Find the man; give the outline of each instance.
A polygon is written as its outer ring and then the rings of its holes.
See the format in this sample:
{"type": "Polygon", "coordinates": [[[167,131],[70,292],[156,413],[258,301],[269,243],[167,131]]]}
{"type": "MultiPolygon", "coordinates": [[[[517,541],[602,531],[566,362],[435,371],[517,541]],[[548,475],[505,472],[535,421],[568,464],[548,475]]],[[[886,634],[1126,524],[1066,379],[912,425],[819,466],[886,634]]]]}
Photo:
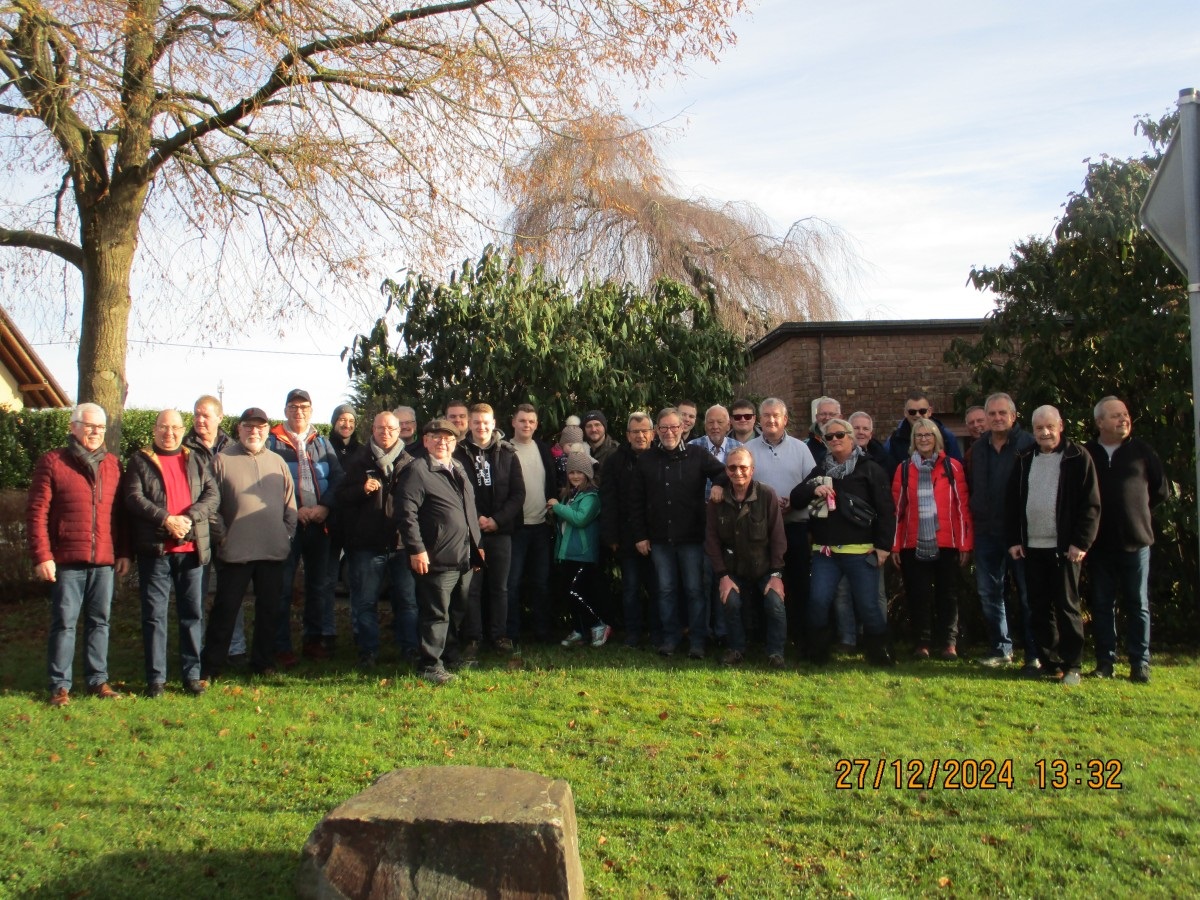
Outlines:
{"type": "Polygon", "coordinates": [[[336,502],[344,523],[344,544],[347,556],[353,630],[360,668],[368,671],[376,665],[380,647],[378,604],[381,585],[386,577],[393,611],[394,636],[403,658],[414,660],[418,649],[417,626],[417,602],[414,578],[406,555],[400,548],[394,514],[394,492],[403,472],[413,461],[400,437],[401,429],[394,413],[384,412],[374,417],[370,439],[347,458],[343,477],[337,488],[336,502]]]}
{"type": "Polygon", "coordinates": [[[756,408],[750,400],[743,398],[737,398],[730,407],[731,433],[734,438],[744,445],[758,435],[758,429],[756,423],[757,415],[756,408]]]}
{"type": "Polygon", "coordinates": [[[1097,472],[1101,501],[1101,517],[1097,539],[1087,561],[1092,588],[1092,605],[1097,677],[1112,678],[1117,653],[1116,600],[1119,592],[1126,619],[1126,645],[1132,681],[1142,683],[1150,681],[1150,613],[1148,588],[1150,548],[1154,541],[1151,511],[1168,496],[1160,459],[1148,443],[1132,436],[1132,421],[1125,403],[1115,396],[1105,396],[1095,405],[1094,414],[1098,436],[1086,445],[1097,472]]]}
{"type": "Polygon", "coordinates": [[[708,504],[705,550],[717,581],[719,598],[724,610],[729,646],[723,661],[728,666],[743,662],[746,644],[745,630],[742,618],[742,597],[760,593],[764,599],[768,663],[775,668],[783,668],[787,631],[782,570],[787,545],[778,498],[769,486],[753,480],[754,460],[748,449],[740,447],[730,450],[725,462],[730,485],[721,502],[708,504]]]}
{"type": "MultiPolygon", "coordinates": [[[[220,426],[223,418],[223,409],[220,399],[211,395],[203,395],[194,402],[192,427],[183,438],[183,445],[203,460],[212,469],[213,457],[234,441],[220,426]]],[[[247,648],[244,629],[244,607],[239,606],[230,646],[229,659],[232,664],[244,664],[247,660],[247,648]]],[[[210,521],[210,546],[215,547],[224,536],[219,517],[215,512],[210,521]]],[[[202,581],[202,596],[208,596],[216,555],[214,551],[212,562],[203,568],[202,581]]]]}
{"type": "Polygon", "coordinates": [[[277,616],[278,631],[276,649],[280,661],[286,668],[296,663],[291,636],[291,610],[295,572],[302,557],[304,562],[303,654],[310,659],[329,659],[336,642],[333,585],[328,577],[330,540],[326,524],[342,471],[337,452],[332,443],[311,426],[312,406],[310,395],[302,389],[292,389],[285,400],[285,421],[271,429],[266,447],[283,457],[293,477],[297,506],[297,524],[290,553],[282,574],[283,584],[277,616]]]}
{"type": "Polygon", "coordinates": [[[631,491],[639,457],[651,446],[655,432],[651,417],[642,412],[634,412],[628,419],[626,435],[627,443],[619,445],[606,461],[600,488],[601,500],[600,526],[602,543],[616,555],[621,569],[625,638],[625,647],[636,648],[642,639],[644,624],[648,625],[652,644],[656,647],[662,644],[662,629],[659,617],[653,565],[650,558],[637,552],[631,525],[632,515],[631,491]],[[648,617],[643,616],[643,590],[648,598],[648,617]]]}
{"type": "Polygon", "coordinates": [[[418,669],[422,678],[438,686],[454,678],[445,665],[457,663],[458,649],[450,630],[450,608],[464,604],[473,573],[483,561],[480,546],[481,535],[471,480],[461,465],[453,457],[458,434],[454,425],[447,419],[435,418],[422,429],[426,456],[407,467],[395,491],[399,533],[417,581],[419,656],[418,669]]]}
{"type": "Polygon", "coordinates": [[[175,409],[161,410],[155,423],[153,443],[132,456],[123,483],[123,501],[128,517],[131,541],[138,565],[147,696],[154,699],[164,694],[167,671],[167,623],[171,587],[175,588],[182,684],[188,693],[200,696],[208,686],[200,679],[203,606],[203,574],[211,558],[209,524],[217,509],[219,497],[209,461],[183,445],[184,428],[181,416],[175,409]]]}
{"type": "Polygon", "coordinates": [[[77,620],[83,611],[85,647],[84,672],[89,694],[107,700],[121,696],[108,683],[109,620],[115,579],[127,573],[129,564],[119,493],[121,467],[117,457],[105,449],[106,412],[95,403],[81,403],[71,413],[67,446],[44,454],[35,467],[28,495],[26,531],[36,578],[50,583],[51,616],[47,668],[50,705],[60,707],[69,704],[77,620]]]}
{"type": "Polygon", "coordinates": [[[964,415],[964,424],[969,440],[973,442],[983,436],[989,430],[985,411],[982,406],[975,405],[968,408],[964,415]]]}
{"type": "Polygon", "coordinates": [[[683,400],[676,404],[683,430],[681,435],[681,439],[685,444],[690,441],[698,416],[698,406],[693,400],[683,400]]]}
{"type": "Polygon", "coordinates": [[[984,407],[989,426],[988,435],[976,442],[971,451],[971,464],[967,469],[970,509],[975,530],[975,569],[982,614],[988,631],[989,654],[978,661],[982,666],[995,667],[1012,663],[1013,649],[1005,603],[1007,575],[1010,571],[1017,586],[1021,617],[1021,640],[1025,656],[1025,669],[1032,675],[1040,669],[1038,651],[1030,614],[1024,560],[1009,557],[1006,527],[1009,482],[1018,456],[1034,446],[1033,437],[1018,426],[1016,405],[1007,393],[999,392],[987,397],[984,407]]]}
{"type": "Polygon", "coordinates": [[[1010,545],[1009,552],[1014,559],[1025,559],[1031,609],[1045,675],[1061,673],[1064,686],[1080,685],[1084,633],[1078,585],[1081,564],[1097,535],[1100,517],[1100,491],[1091,455],[1063,436],[1063,425],[1058,409],[1045,404],[1033,412],[1032,421],[1036,447],[1020,455],[1010,486],[1007,530],[1010,545]]]}
{"type": "Polygon", "coordinates": [[[486,566],[472,578],[464,607],[451,610],[453,630],[464,646],[463,661],[475,660],[483,635],[482,597],[487,594],[487,627],[490,644],[500,652],[512,652],[513,644],[507,633],[508,611],[508,582],[511,565],[513,531],[522,525],[525,490],[522,469],[514,447],[495,426],[494,410],[488,403],[476,403],[469,411],[469,434],[466,441],[456,446],[455,455],[472,481],[476,508],[486,566]]]}
{"type": "Polygon", "coordinates": [[[905,404],[904,417],[885,444],[890,461],[887,473],[890,478],[898,466],[909,458],[912,425],[920,418],[928,418],[936,424],[942,436],[946,455],[963,462],[963,455],[956,437],[934,415],[934,409],[926,394],[919,389],[909,390],[905,404]]]}
{"type": "MultiPolygon", "coordinates": [[[[728,411],[722,405],[714,405],[706,411],[704,424],[705,434],[688,442],[692,445],[699,446],[724,465],[729,452],[741,446],[740,442],[728,436],[730,429],[730,420],[728,411]]],[[[726,617],[718,594],[716,580],[711,566],[705,556],[702,583],[702,591],[709,597],[710,609],[710,632],[720,641],[726,638],[726,617]]],[[[710,480],[706,486],[705,500],[709,499],[712,484],[710,480]]]]}
{"type": "Polygon", "coordinates": [[[412,445],[420,445],[420,437],[417,432],[417,419],[415,409],[410,406],[400,405],[393,410],[393,414],[398,421],[400,430],[399,435],[400,440],[411,453],[412,445]]]}
{"type": "Polygon", "coordinates": [[[668,407],[659,412],[657,424],[659,443],[639,456],[631,493],[632,527],[637,552],[653,560],[658,590],[659,610],[664,632],[660,655],[670,657],[682,641],[683,627],[679,620],[679,596],[681,587],[689,626],[689,658],[704,659],[709,609],[701,584],[704,529],[704,506],[707,480],[714,480],[711,496],[714,502],[720,501],[727,479],[722,464],[701,448],[682,442],[683,422],[677,409],[668,407]]]}
{"type": "Polygon", "coordinates": [[[808,536],[808,507],[791,508],[790,495],[796,485],[806,480],[815,467],[815,461],[806,443],[787,434],[788,410],[783,400],[772,397],[760,403],[759,414],[762,434],[745,445],[754,459],[757,480],[771,487],[779,499],[787,542],[784,571],[785,598],[790,610],[788,619],[793,638],[799,643],[807,600],[811,551],[808,536]]]}
{"type": "Polygon", "coordinates": [[[466,438],[469,427],[469,409],[466,403],[460,400],[452,400],[445,406],[444,418],[450,422],[456,430],[456,439],[459,443],[466,438]]]}
{"type": "Polygon", "coordinates": [[[533,614],[536,640],[550,641],[550,603],[548,583],[553,536],[553,525],[548,522],[546,501],[557,496],[557,471],[549,445],[534,436],[538,426],[538,413],[532,405],[524,403],[518,406],[511,420],[513,430],[512,443],[521,469],[525,495],[520,523],[514,528],[508,586],[508,614],[507,635],[510,640],[518,640],[521,628],[522,601],[521,584],[524,576],[527,583],[527,594],[533,614]]]}
{"type": "Polygon", "coordinates": [[[850,415],[848,420],[851,424],[854,431],[854,439],[857,446],[871,458],[884,467],[886,472],[889,463],[886,450],[883,444],[874,437],[874,429],[873,418],[866,411],[856,411],[850,415]]]}
{"type": "Polygon", "coordinates": [[[806,443],[814,460],[814,464],[819,465],[828,452],[821,436],[825,425],[831,420],[841,416],[840,402],[833,397],[823,396],[812,401],[811,408],[812,427],[806,443]]]}
{"type": "Polygon", "coordinates": [[[585,439],[588,445],[590,453],[596,463],[595,470],[596,474],[595,481],[598,487],[602,482],[602,471],[604,462],[616,451],[618,444],[615,440],[607,435],[607,419],[600,410],[591,410],[584,415],[582,422],[585,439]]]}
{"type": "Polygon", "coordinates": [[[267,676],[275,671],[275,645],[280,596],[283,592],[285,567],[291,552],[298,519],[293,477],[284,459],[267,449],[269,422],[262,408],[249,408],[239,417],[237,440],[214,458],[214,473],[219,494],[219,512],[226,535],[217,552],[219,563],[216,596],[208,625],[202,659],[202,679],[210,682],[226,669],[233,625],[249,584],[254,584],[255,617],[250,656],[252,671],[267,676]]]}

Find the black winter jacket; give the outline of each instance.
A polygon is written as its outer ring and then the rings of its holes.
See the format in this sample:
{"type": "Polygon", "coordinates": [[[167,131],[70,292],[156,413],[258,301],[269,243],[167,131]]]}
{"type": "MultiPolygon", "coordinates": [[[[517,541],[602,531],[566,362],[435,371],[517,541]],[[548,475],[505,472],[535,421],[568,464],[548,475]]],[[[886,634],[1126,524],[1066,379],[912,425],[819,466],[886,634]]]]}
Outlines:
{"type": "MultiPolygon", "coordinates": [[[[156,557],[165,555],[168,537],[164,525],[168,516],[165,484],[158,455],[152,446],[134,452],[128,463],[122,485],[122,501],[128,514],[126,518],[133,550],[136,554],[156,557]]],[[[193,521],[193,529],[184,539],[195,543],[201,565],[206,565],[210,561],[212,545],[219,544],[223,529],[214,538],[210,530],[210,520],[220,521],[216,514],[219,501],[219,495],[210,463],[186,446],[180,452],[186,456],[186,470],[192,503],[184,513],[193,521]]]]}
{"type": "MultiPolygon", "coordinates": [[[[1100,490],[1095,467],[1090,454],[1074,443],[1063,438],[1054,452],[1063,454],[1059,476],[1056,506],[1056,534],[1059,553],[1065,553],[1071,545],[1087,552],[1096,540],[1100,519],[1100,490]]],[[[1041,451],[1036,445],[1021,454],[1011,476],[1006,514],[1006,530],[1008,546],[1027,546],[1028,534],[1026,515],[1029,476],[1034,456],[1041,451]]]]}
{"type": "Polygon", "coordinates": [[[400,548],[394,506],[394,493],[403,472],[415,460],[403,449],[393,464],[391,476],[386,478],[379,469],[369,442],[361,445],[346,458],[343,476],[337,487],[334,497],[335,509],[340,525],[340,534],[346,549],[355,550],[391,551],[400,548]],[[382,489],[370,493],[365,491],[368,471],[382,482],[382,489]]]}
{"type": "Polygon", "coordinates": [[[600,531],[602,543],[610,547],[615,545],[626,554],[636,552],[632,529],[630,525],[632,517],[632,485],[636,475],[638,458],[648,451],[638,454],[627,444],[620,444],[606,459],[602,466],[602,476],[598,483],[601,497],[600,531]]]}
{"type": "Polygon", "coordinates": [[[395,487],[394,504],[398,531],[405,550],[412,556],[424,552],[429,556],[430,572],[465,571],[479,561],[478,549],[481,537],[471,481],[460,463],[452,459],[453,474],[426,456],[407,466],[395,487]]]}
{"type": "Polygon", "coordinates": [[[498,430],[486,448],[479,448],[471,436],[456,446],[454,456],[463,466],[468,476],[473,478],[477,515],[491,518],[496,522],[498,534],[510,534],[522,523],[522,513],[525,497],[524,475],[514,447],[498,430]]]}
{"type": "Polygon", "coordinates": [[[707,482],[710,478],[717,485],[725,486],[729,483],[722,463],[700,446],[686,444],[681,441],[674,451],[668,451],[660,444],[656,444],[639,456],[630,491],[631,513],[630,525],[635,543],[645,540],[670,544],[699,544],[703,542],[706,528],[705,499],[707,482]]]}
{"type": "Polygon", "coordinates": [[[1153,545],[1155,539],[1150,511],[1167,497],[1166,482],[1160,460],[1149,444],[1135,437],[1126,439],[1116,450],[1110,460],[1107,450],[1096,439],[1085,445],[1096,468],[1101,500],[1101,515],[1096,548],[1111,551],[1130,551],[1153,545]]]}
{"type": "MultiPolygon", "coordinates": [[[[872,544],[876,549],[892,551],[896,524],[894,503],[887,475],[881,466],[868,457],[862,456],[846,479],[833,479],[832,485],[835,492],[836,506],[827,517],[810,516],[809,529],[814,545],[872,544]],[[843,494],[851,494],[865,501],[877,513],[874,522],[867,526],[854,525],[845,515],[845,504],[839,501],[843,494]]],[[[825,473],[821,470],[814,470],[809,479],[797,485],[790,494],[791,505],[796,508],[805,506],[813,500],[818,484],[817,477],[825,473]]]]}

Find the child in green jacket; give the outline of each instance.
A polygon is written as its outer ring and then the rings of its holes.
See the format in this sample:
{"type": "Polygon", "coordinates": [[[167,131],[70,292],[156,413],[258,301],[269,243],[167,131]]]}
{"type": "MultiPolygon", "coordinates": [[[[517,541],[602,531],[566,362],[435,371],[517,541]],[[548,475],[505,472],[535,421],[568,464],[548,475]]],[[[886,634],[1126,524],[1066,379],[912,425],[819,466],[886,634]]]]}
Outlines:
{"type": "Polygon", "coordinates": [[[602,647],[611,635],[612,628],[602,621],[594,609],[593,588],[597,579],[597,565],[599,557],[599,530],[600,496],[593,480],[594,461],[586,450],[574,449],[568,454],[566,466],[568,486],[563,490],[562,500],[550,499],[546,505],[557,520],[557,535],[555,558],[572,612],[576,628],[560,643],[569,648],[583,644],[589,634],[592,647],[602,647]]]}

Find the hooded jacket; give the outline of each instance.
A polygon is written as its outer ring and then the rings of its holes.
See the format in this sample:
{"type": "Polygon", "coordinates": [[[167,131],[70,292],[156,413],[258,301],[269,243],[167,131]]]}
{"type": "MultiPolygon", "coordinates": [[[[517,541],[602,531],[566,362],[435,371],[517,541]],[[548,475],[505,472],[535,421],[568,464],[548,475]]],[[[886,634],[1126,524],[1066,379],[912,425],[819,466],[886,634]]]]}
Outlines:
{"type": "Polygon", "coordinates": [[[486,447],[480,448],[474,441],[473,435],[458,443],[453,457],[460,462],[468,476],[472,478],[478,516],[491,518],[496,522],[498,534],[511,534],[522,523],[522,511],[525,500],[524,475],[514,447],[497,428],[486,447]]]}
{"type": "MultiPolygon", "coordinates": [[[[937,512],[937,546],[962,552],[972,551],[974,547],[974,534],[964,470],[960,463],[940,450],[934,460],[931,472],[934,502],[937,512]]],[[[897,523],[892,552],[917,548],[920,514],[918,497],[920,478],[917,466],[910,460],[894,472],[892,494],[896,509],[897,523]]]]}

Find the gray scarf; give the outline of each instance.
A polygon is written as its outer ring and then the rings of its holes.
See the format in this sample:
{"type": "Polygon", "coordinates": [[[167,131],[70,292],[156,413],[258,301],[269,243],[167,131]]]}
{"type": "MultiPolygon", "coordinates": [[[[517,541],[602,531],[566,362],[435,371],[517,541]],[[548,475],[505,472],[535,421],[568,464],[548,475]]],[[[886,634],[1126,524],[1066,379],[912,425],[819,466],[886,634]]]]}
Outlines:
{"type": "Polygon", "coordinates": [[[912,462],[918,469],[918,509],[919,513],[917,541],[915,551],[918,560],[934,560],[938,558],[937,531],[938,524],[936,504],[933,488],[932,474],[938,458],[923,459],[919,453],[913,453],[912,462]]]}
{"type": "Polygon", "coordinates": [[[832,454],[827,454],[823,462],[825,475],[835,479],[843,479],[849,476],[854,470],[859,459],[865,457],[863,450],[856,445],[848,459],[840,463],[836,462],[832,454]]]}
{"type": "Polygon", "coordinates": [[[372,436],[368,443],[372,454],[384,477],[390,479],[395,463],[399,456],[406,449],[403,441],[397,441],[390,450],[386,451],[378,445],[372,436]]]}

